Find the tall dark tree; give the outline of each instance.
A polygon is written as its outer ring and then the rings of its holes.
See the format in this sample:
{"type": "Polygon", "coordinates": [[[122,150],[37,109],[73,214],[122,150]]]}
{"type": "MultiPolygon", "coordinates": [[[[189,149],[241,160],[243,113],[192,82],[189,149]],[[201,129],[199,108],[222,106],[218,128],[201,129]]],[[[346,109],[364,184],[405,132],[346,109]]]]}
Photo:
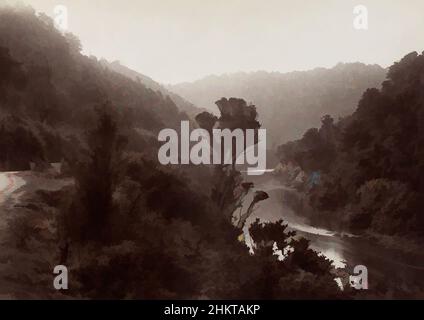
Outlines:
{"type": "MultiPolygon", "coordinates": [[[[243,199],[254,185],[242,184],[243,180],[240,173],[236,170],[235,165],[237,154],[236,143],[233,138],[232,145],[232,165],[218,165],[215,167],[214,178],[215,182],[212,191],[212,198],[228,220],[231,221],[234,211],[240,207],[243,199]]],[[[245,133],[247,129],[251,129],[256,130],[260,128],[260,124],[257,120],[257,113],[255,105],[248,105],[245,100],[237,98],[222,98],[215,103],[220,111],[220,118],[206,112],[200,114],[195,118],[199,126],[211,132],[214,126],[222,130],[227,129],[231,130],[240,129],[245,133]]],[[[243,144],[243,153],[247,147],[245,138],[243,144]]],[[[221,143],[221,155],[224,155],[223,146],[221,143]]],[[[255,134],[255,144],[257,141],[257,134],[255,134]]],[[[244,225],[243,221],[238,225],[244,225]]],[[[252,206],[249,211],[253,210],[252,206]]]]}
{"type": "Polygon", "coordinates": [[[106,104],[96,108],[97,122],[96,127],[87,133],[86,138],[88,149],[86,156],[86,160],[79,164],[76,173],[76,191],[77,199],[82,210],[80,215],[83,222],[81,226],[81,236],[83,240],[88,239],[108,241],[109,235],[109,225],[111,216],[114,212],[113,199],[113,194],[117,186],[122,168],[123,158],[123,150],[126,143],[126,138],[119,133],[119,131],[115,113],[110,105],[106,104]]]}

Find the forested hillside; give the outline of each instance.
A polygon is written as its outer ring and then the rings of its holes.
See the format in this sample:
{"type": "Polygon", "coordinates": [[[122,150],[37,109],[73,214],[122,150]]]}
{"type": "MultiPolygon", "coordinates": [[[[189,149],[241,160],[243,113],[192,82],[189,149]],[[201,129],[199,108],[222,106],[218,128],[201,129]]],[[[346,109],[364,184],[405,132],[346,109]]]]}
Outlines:
{"type": "Polygon", "coordinates": [[[168,90],[162,85],[147,76],[133,70],[123,65],[118,61],[108,62],[107,60],[101,59],[101,63],[110,69],[141,83],[152,90],[160,92],[163,96],[169,96],[179,109],[187,113],[191,117],[195,116],[203,110],[195,106],[191,103],[184,99],[178,95],[168,90]]]}
{"type": "Polygon", "coordinates": [[[240,96],[257,106],[260,121],[267,130],[269,148],[291,140],[299,138],[305,130],[313,126],[318,126],[320,117],[328,113],[336,119],[340,116],[345,116],[353,112],[362,94],[367,88],[379,86],[386,74],[386,70],[377,65],[367,65],[360,63],[341,63],[330,69],[320,68],[308,71],[284,73],[274,72],[259,72],[230,74],[219,76],[210,76],[192,83],[183,83],[171,86],[168,88],[200,107],[208,108],[216,114],[217,110],[213,103],[222,97],[231,96],[240,96]]]}
{"type": "Polygon", "coordinates": [[[149,146],[143,142],[163,127],[176,127],[182,119],[187,119],[187,115],[181,112],[170,98],[151,89],[140,83],[107,68],[94,57],[88,57],[81,54],[81,45],[77,37],[71,34],[62,34],[55,29],[52,20],[44,14],[37,16],[31,7],[6,8],[0,10],[0,65],[1,69],[0,126],[1,133],[0,144],[4,146],[0,159],[0,169],[5,170],[27,169],[30,161],[59,161],[64,157],[71,157],[80,142],[80,134],[93,126],[94,107],[107,103],[113,106],[127,129],[131,147],[139,149],[142,145],[149,146]]]}
{"type": "Polygon", "coordinates": [[[317,223],[330,225],[360,233],[370,231],[382,234],[422,239],[424,227],[423,200],[424,180],[424,56],[413,52],[391,66],[381,89],[371,88],[365,91],[354,113],[338,122],[327,116],[322,119],[321,129],[309,129],[300,140],[288,143],[279,148],[279,153],[283,163],[291,163],[300,166],[309,176],[315,172],[320,173],[320,179],[313,184],[306,182],[304,186],[312,212],[309,216],[317,223]]]}
{"type": "MultiPolygon", "coordinates": [[[[135,81],[108,69],[93,57],[81,56],[78,38],[69,34],[63,35],[55,29],[51,20],[44,15],[37,16],[31,8],[0,8],[0,66],[1,154],[0,171],[28,169],[28,161],[49,162],[64,157],[69,168],[59,174],[26,172],[22,179],[25,183],[18,196],[11,197],[0,205],[5,217],[0,254],[0,295],[16,298],[189,299],[214,299],[330,298],[355,295],[349,288],[342,294],[334,280],[336,271],[330,260],[311,249],[307,240],[288,230],[282,219],[273,223],[253,222],[251,226],[246,223],[256,203],[266,200],[268,196],[264,191],[256,191],[247,211],[238,219],[233,214],[253,187],[233,166],[224,165],[198,166],[163,166],[157,162],[157,130],[179,126],[187,116],[180,112],[173,101],[135,81]],[[69,290],[56,290],[52,285],[52,267],[63,264],[70,269],[69,290]],[[247,231],[255,245],[252,254],[243,239],[247,231]],[[281,250],[291,246],[281,259],[274,254],[275,244],[281,250]]],[[[222,112],[218,118],[203,113],[198,125],[216,123],[221,129],[259,129],[257,109],[242,99],[229,98],[220,100],[222,112]]]]}

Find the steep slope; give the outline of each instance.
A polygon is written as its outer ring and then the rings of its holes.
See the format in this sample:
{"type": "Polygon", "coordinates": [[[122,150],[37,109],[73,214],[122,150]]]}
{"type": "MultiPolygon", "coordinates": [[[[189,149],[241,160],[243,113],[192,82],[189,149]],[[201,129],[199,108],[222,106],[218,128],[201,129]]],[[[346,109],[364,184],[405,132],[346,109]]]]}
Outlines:
{"type": "Polygon", "coordinates": [[[51,19],[43,14],[37,15],[31,7],[0,7],[0,65],[2,73],[0,84],[0,128],[1,134],[0,143],[4,148],[0,156],[0,169],[9,170],[18,170],[25,169],[30,161],[57,161],[78,146],[79,136],[93,125],[93,111],[96,107],[106,104],[111,105],[119,115],[121,123],[130,139],[130,146],[137,151],[153,146],[152,138],[162,127],[177,127],[182,119],[187,119],[187,115],[181,112],[172,100],[140,83],[107,68],[94,57],[88,57],[81,54],[81,46],[78,38],[71,34],[62,34],[56,30],[51,19]],[[142,136],[139,132],[151,132],[142,136]]]}
{"type": "Polygon", "coordinates": [[[175,103],[180,110],[186,112],[192,119],[193,117],[205,110],[197,107],[188,101],[176,94],[168,90],[163,86],[149,77],[131,69],[123,65],[118,61],[109,62],[105,59],[101,59],[100,62],[109,69],[119,73],[130,78],[135,81],[139,81],[148,88],[160,92],[164,96],[169,96],[171,100],[175,103]]]}
{"type": "Polygon", "coordinates": [[[268,131],[269,146],[274,145],[298,138],[308,128],[312,126],[318,126],[320,117],[327,114],[337,117],[347,115],[353,111],[362,93],[366,88],[379,86],[387,71],[377,65],[367,65],[360,63],[351,63],[349,64],[339,64],[330,69],[318,68],[310,71],[286,73],[268,72],[241,73],[218,76],[210,76],[192,83],[184,83],[170,86],[169,89],[201,107],[216,111],[214,103],[218,98],[229,96],[242,97],[246,100],[256,105],[260,116],[260,121],[268,131]]]}

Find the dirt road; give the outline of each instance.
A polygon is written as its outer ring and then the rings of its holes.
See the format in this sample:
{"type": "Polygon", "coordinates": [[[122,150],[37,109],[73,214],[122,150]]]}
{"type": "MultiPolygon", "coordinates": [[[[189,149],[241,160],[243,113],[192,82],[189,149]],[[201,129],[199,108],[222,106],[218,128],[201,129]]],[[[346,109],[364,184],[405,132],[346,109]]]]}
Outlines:
{"type": "Polygon", "coordinates": [[[24,179],[21,177],[22,173],[16,172],[1,172],[0,175],[0,205],[16,191],[26,183],[24,179]]]}

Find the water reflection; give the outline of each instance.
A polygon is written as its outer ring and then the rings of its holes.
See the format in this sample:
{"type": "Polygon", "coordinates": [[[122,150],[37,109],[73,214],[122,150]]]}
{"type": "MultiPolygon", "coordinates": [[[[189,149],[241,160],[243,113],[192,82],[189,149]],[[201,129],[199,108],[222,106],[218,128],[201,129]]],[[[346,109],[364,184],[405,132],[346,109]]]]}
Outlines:
{"type": "MultiPolygon", "coordinates": [[[[285,193],[296,191],[279,183],[275,178],[262,176],[255,182],[255,189],[245,200],[243,207],[247,207],[253,198],[252,194],[257,190],[262,190],[268,192],[269,198],[259,203],[247,221],[244,231],[246,242],[251,248],[251,240],[248,233],[248,226],[257,218],[264,222],[274,222],[282,218],[290,229],[296,231],[298,235],[310,240],[311,248],[332,260],[335,267],[342,268],[346,266],[350,268],[356,265],[364,265],[368,267],[371,288],[377,284],[396,289],[400,287],[407,288],[424,288],[424,255],[419,257],[408,255],[400,255],[393,250],[386,248],[371,240],[347,234],[341,235],[335,232],[309,225],[307,219],[298,215],[283,202],[285,193]]],[[[248,177],[248,181],[252,181],[252,177],[248,177]]]]}

